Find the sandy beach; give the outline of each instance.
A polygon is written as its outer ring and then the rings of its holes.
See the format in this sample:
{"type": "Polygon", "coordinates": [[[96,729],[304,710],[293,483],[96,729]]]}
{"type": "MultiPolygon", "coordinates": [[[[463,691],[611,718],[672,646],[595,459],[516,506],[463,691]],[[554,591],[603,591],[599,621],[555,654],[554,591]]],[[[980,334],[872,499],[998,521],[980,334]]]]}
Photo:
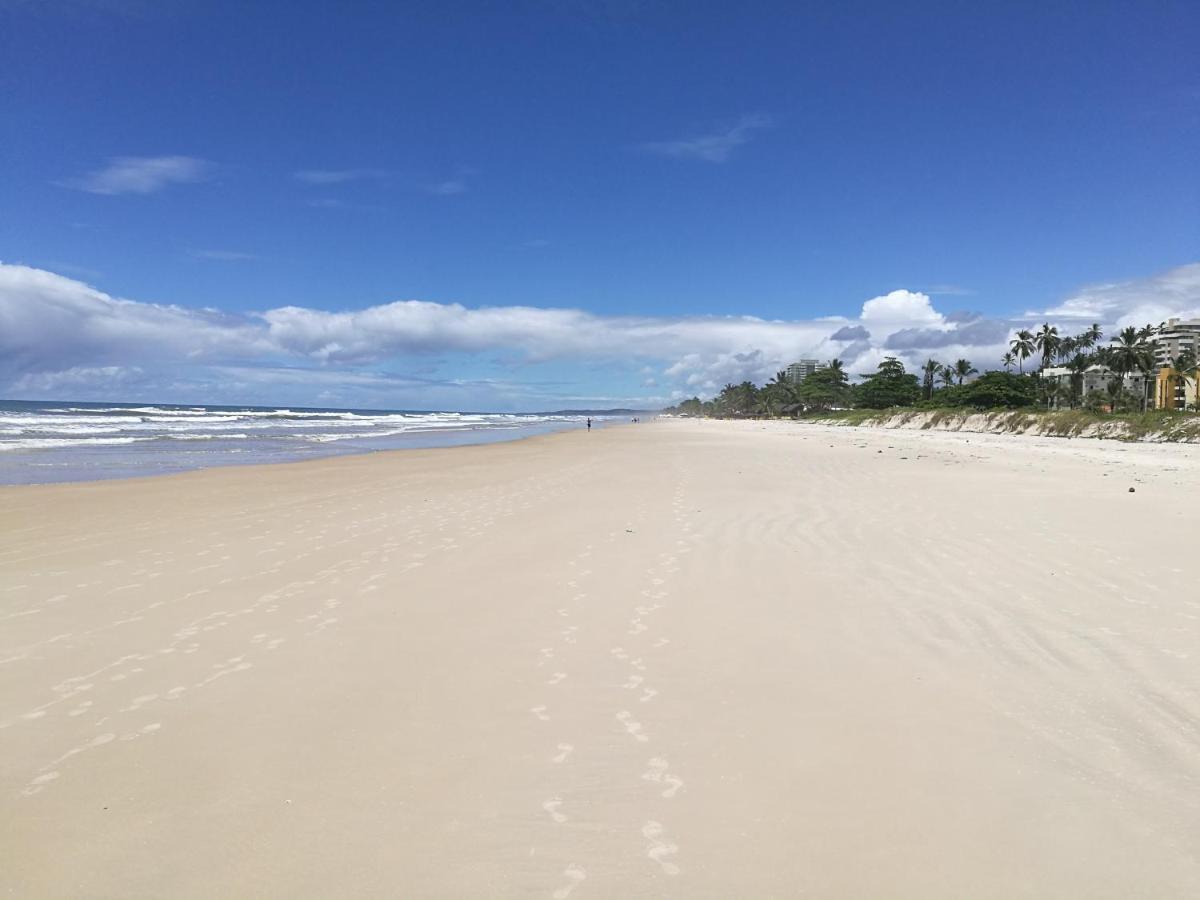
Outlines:
{"type": "Polygon", "coordinates": [[[405,451],[274,466],[217,469],[140,480],[0,488],[0,892],[15,897],[1195,897],[1200,891],[1200,602],[1195,554],[1200,527],[1200,447],[678,419],[480,447],[405,451]]]}

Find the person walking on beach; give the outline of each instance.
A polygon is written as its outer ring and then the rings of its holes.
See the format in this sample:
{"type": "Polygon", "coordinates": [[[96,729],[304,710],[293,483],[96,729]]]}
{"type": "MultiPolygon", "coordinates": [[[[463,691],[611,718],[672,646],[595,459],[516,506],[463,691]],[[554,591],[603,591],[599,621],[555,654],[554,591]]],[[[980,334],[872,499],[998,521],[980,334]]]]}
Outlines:
{"type": "Polygon", "coordinates": [[[592,421],[590,417],[588,417],[586,422],[587,426],[587,430],[590,432],[592,425],[592,421]]]}

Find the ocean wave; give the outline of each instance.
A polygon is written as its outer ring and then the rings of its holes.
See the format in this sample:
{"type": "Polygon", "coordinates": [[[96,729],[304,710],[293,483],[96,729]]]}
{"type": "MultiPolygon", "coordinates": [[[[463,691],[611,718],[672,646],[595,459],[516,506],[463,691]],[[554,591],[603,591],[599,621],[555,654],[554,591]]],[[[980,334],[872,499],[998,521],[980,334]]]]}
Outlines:
{"type": "Polygon", "coordinates": [[[536,414],[325,410],[278,408],[239,408],[142,406],[81,406],[59,404],[38,408],[0,408],[0,451],[57,451],[137,445],[145,448],[170,446],[173,442],[207,442],[212,449],[198,450],[203,453],[231,452],[226,442],[276,453],[289,447],[350,441],[374,442],[377,447],[389,438],[472,431],[511,431],[581,421],[583,417],[536,414]]]}
{"type": "Polygon", "coordinates": [[[124,445],[155,439],[150,437],[107,437],[105,438],[34,438],[11,441],[0,441],[0,452],[18,450],[47,449],[84,446],[124,445]]]}

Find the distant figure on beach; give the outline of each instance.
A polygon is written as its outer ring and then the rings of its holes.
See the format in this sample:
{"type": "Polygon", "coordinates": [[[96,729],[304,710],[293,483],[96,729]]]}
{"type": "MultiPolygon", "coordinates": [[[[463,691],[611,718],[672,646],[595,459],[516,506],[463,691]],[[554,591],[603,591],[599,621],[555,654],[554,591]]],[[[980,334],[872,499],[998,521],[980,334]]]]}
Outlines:
{"type": "Polygon", "coordinates": [[[590,417],[588,417],[587,420],[587,430],[590,432],[592,425],[592,421],[590,417]]]}

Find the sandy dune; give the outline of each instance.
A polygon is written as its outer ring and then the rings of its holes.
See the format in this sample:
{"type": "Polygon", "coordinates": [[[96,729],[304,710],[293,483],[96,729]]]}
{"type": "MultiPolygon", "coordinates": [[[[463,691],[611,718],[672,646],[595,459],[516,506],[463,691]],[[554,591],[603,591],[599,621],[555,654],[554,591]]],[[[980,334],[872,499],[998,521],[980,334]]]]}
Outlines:
{"type": "Polygon", "coordinates": [[[0,892],[27,897],[1019,897],[1192,897],[1200,895],[1200,448],[716,422],[661,422],[491,446],[388,454],[131,481],[0,490],[0,892]]]}

